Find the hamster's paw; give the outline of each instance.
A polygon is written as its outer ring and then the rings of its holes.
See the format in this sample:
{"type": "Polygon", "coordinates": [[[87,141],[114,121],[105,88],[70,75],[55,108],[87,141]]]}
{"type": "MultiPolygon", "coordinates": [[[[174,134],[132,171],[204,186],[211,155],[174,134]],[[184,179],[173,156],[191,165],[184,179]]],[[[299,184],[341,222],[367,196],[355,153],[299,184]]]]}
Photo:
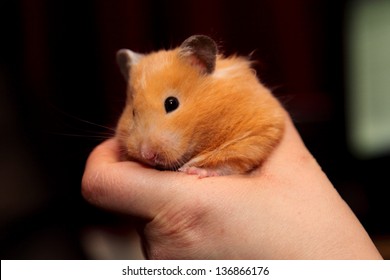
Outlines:
{"type": "Polygon", "coordinates": [[[181,172],[188,173],[186,174],[193,175],[198,175],[199,178],[211,177],[216,176],[220,176],[220,174],[215,170],[203,168],[200,168],[192,166],[184,166],[178,169],[181,172]]]}

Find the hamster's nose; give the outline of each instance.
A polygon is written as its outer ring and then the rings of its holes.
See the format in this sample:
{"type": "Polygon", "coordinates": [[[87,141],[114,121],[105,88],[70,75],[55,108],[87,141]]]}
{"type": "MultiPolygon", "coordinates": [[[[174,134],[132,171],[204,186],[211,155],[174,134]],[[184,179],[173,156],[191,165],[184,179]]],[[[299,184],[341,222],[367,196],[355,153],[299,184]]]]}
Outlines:
{"type": "Polygon", "coordinates": [[[141,152],[142,157],[147,160],[152,160],[156,157],[156,153],[151,150],[146,149],[142,149],[141,152]]]}
{"type": "Polygon", "coordinates": [[[144,144],[141,146],[141,150],[140,152],[143,159],[147,162],[152,165],[154,165],[157,157],[157,152],[148,145],[144,144]]]}

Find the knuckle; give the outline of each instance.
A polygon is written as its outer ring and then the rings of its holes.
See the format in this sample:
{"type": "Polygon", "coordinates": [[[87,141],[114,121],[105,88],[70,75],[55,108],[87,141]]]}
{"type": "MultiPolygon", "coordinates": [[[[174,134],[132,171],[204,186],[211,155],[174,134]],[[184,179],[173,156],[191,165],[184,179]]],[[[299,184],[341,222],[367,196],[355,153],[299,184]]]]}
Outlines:
{"type": "Polygon", "coordinates": [[[148,258],[153,259],[181,258],[196,253],[199,247],[205,240],[207,228],[205,230],[204,225],[207,219],[209,211],[205,205],[193,205],[183,204],[182,207],[177,207],[177,205],[154,218],[154,219],[145,226],[144,233],[147,236],[148,240],[154,240],[146,248],[146,253],[148,258]]]}
{"type": "Polygon", "coordinates": [[[103,176],[102,172],[98,169],[94,170],[89,170],[87,169],[84,173],[82,180],[81,188],[82,196],[89,202],[93,204],[99,204],[100,199],[104,194],[104,187],[102,182],[103,176]]]}

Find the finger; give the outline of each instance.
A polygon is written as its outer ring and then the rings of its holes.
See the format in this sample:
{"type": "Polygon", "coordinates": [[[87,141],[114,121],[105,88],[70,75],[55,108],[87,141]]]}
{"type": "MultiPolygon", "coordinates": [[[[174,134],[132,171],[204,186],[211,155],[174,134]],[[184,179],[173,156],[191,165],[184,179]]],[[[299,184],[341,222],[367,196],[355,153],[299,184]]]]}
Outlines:
{"type": "Polygon", "coordinates": [[[118,141],[114,138],[111,138],[98,145],[89,156],[87,163],[87,166],[89,161],[93,161],[93,162],[97,161],[106,163],[110,163],[119,162],[120,160],[120,150],[118,141]]]}
{"type": "Polygon", "coordinates": [[[298,165],[300,161],[315,161],[315,159],[307,148],[299,133],[296,128],[291,119],[287,114],[286,125],[286,130],[284,134],[284,138],[282,140],[286,144],[282,147],[282,151],[284,154],[288,154],[291,159],[293,158],[297,159],[298,165]]]}
{"type": "Polygon", "coordinates": [[[91,154],[87,162],[82,182],[82,192],[84,197],[91,203],[104,208],[129,214],[148,219],[152,219],[162,208],[178,191],[182,190],[181,186],[184,185],[184,180],[193,180],[195,176],[190,176],[177,172],[159,171],[149,168],[137,163],[128,161],[124,162],[119,161],[119,148],[116,139],[111,139],[98,146],[91,154]]]}
{"type": "Polygon", "coordinates": [[[263,174],[270,170],[273,172],[278,171],[291,170],[295,170],[294,166],[302,168],[307,164],[312,164],[315,160],[311,154],[306,147],[304,143],[292,121],[289,115],[286,112],[285,125],[285,129],[282,138],[280,142],[275,148],[275,149],[263,164],[259,170],[263,174]]]}
{"type": "Polygon", "coordinates": [[[285,152],[289,151],[289,154],[295,155],[294,152],[308,152],[308,151],[302,139],[293,122],[291,118],[288,114],[286,114],[285,123],[285,130],[283,136],[281,140],[283,144],[284,145],[280,145],[281,149],[285,152]]]}

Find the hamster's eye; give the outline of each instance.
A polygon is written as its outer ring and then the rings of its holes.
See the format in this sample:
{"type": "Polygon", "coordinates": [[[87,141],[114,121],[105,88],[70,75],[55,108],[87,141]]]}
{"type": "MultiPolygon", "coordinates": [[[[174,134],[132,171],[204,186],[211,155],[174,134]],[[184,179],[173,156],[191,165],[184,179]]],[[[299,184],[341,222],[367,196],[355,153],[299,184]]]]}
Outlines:
{"type": "Polygon", "coordinates": [[[179,105],[179,102],[177,98],[171,96],[166,99],[164,104],[166,113],[169,113],[177,109],[179,105]]]}

